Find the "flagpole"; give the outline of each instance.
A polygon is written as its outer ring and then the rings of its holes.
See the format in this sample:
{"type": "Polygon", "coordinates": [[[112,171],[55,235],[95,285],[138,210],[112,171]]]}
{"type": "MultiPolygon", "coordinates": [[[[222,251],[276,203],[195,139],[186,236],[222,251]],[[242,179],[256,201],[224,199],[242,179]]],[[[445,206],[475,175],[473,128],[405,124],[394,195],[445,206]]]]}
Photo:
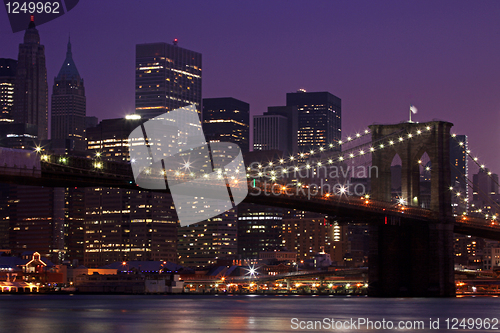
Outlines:
{"type": "Polygon", "coordinates": [[[413,123],[412,118],[412,113],[417,113],[417,111],[416,107],[415,107],[412,105],[410,105],[409,112],[409,123],[413,123]]]}

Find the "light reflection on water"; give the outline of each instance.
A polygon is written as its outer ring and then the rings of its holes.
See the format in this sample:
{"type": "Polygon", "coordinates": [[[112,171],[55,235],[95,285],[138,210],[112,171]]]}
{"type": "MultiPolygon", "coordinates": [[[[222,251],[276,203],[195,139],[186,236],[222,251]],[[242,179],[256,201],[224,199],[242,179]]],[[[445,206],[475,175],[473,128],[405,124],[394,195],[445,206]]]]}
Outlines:
{"type": "MultiPolygon", "coordinates": [[[[296,332],[301,330],[291,330],[291,318],[302,320],[322,320],[327,317],[336,320],[348,320],[362,317],[373,321],[385,319],[396,322],[400,320],[421,320],[425,322],[427,332],[430,318],[441,319],[441,330],[433,330],[432,332],[446,331],[444,320],[448,318],[500,318],[500,299],[491,297],[472,298],[468,297],[449,299],[383,299],[360,297],[256,296],[168,296],[122,295],[0,295],[0,332],[34,332],[41,333],[68,332],[72,333],[87,332],[167,332],[185,333],[206,332],[296,332]]],[[[355,332],[373,332],[373,330],[359,329],[355,332]]]]}

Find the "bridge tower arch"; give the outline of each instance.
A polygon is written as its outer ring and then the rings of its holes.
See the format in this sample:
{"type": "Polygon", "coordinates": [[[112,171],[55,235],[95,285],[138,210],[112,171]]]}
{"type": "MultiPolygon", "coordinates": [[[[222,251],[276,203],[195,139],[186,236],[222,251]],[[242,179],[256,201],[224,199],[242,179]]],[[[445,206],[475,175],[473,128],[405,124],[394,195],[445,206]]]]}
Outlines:
{"type": "Polygon", "coordinates": [[[372,197],[376,200],[391,202],[391,164],[396,153],[401,159],[401,193],[407,205],[420,207],[420,168],[419,159],[426,152],[431,162],[431,192],[430,209],[435,212],[435,218],[427,222],[418,221],[403,217],[396,219],[390,218],[370,224],[370,255],[369,259],[371,294],[375,296],[406,296],[443,297],[455,295],[453,251],[453,221],[450,186],[451,178],[449,142],[452,123],[441,121],[434,121],[425,123],[403,123],[387,125],[371,125],[372,143],[376,149],[372,154],[372,165],[378,167],[378,177],[371,179],[372,197]],[[386,146],[379,150],[381,144],[386,146]]]}
{"type": "Polygon", "coordinates": [[[420,198],[420,168],[419,159],[426,152],[432,162],[431,175],[431,209],[443,217],[452,216],[451,205],[451,194],[449,190],[451,180],[450,157],[449,146],[451,123],[442,121],[434,121],[426,123],[403,123],[391,125],[371,125],[372,141],[375,146],[379,141],[386,145],[388,140],[392,140],[394,144],[383,149],[376,149],[372,154],[372,165],[378,167],[379,177],[372,179],[372,195],[374,199],[389,202],[391,198],[391,176],[390,169],[393,158],[397,153],[400,157],[402,163],[401,176],[402,194],[408,205],[419,206],[420,198]],[[416,134],[419,129],[421,134],[416,134]],[[410,140],[407,135],[412,135],[410,140]],[[399,141],[400,136],[404,141],[399,141]]]}

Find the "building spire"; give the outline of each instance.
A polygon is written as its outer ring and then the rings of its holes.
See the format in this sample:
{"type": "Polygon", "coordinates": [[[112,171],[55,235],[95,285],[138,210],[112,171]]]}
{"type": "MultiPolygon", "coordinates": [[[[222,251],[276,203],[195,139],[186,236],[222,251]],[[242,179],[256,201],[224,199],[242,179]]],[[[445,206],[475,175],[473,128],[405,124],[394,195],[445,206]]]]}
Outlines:
{"type": "Polygon", "coordinates": [[[77,69],[73,59],[72,56],[72,49],[70,39],[70,37],[68,37],[68,42],[67,47],[66,58],[57,77],[58,80],[62,80],[63,76],[67,79],[80,79],[80,76],[77,69]]]}
{"type": "Polygon", "coordinates": [[[28,29],[32,29],[36,27],[35,24],[34,19],[34,15],[31,15],[30,18],[30,22],[28,28],[28,29]]]}
{"type": "Polygon", "coordinates": [[[24,39],[24,43],[27,44],[40,44],[40,39],[34,20],[34,15],[31,15],[29,25],[25,32],[24,39]]]}
{"type": "Polygon", "coordinates": [[[67,60],[68,58],[72,59],[72,52],[71,47],[70,36],[68,36],[67,52],[66,56],[67,60]]]}

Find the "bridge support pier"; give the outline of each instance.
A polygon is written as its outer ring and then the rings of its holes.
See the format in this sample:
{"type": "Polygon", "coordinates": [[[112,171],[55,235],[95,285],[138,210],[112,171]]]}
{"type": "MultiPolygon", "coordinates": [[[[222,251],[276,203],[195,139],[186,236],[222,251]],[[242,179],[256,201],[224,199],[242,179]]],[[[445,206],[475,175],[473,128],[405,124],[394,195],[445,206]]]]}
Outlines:
{"type": "Polygon", "coordinates": [[[434,223],[423,223],[419,221],[395,221],[387,224],[374,224],[370,226],[369,288],[369,295],[377,297],[450,297],[455,296],[453,245],[453,221],[445,221],[434,223]]]}
{"type": "Polygon", "coordinates": [[[440,121],[424,123],[403,123],[391,125],[371,125],[372,142],[380,142],[391,136],[394,144],[383,150],[375,150],[372,154],[372,164],[378,168],[378,176],[371,179],[373,199],[389,202],[393,201],[391,185],[391,164],[396,153],[401,157],[401,195],[408,206],[421,206],[420,189],[420,167],[419,160],[423,153],[427,153],[431,162],[431,194],[430,207],[426,207],[435,212],[435,216],[427,220],[402,216],[386,216],[383,221],[375,221],[370,228],[369,294],[373,296],[396,297],[402,296],[419,297],[449,297],[455,295],[453,246],[453,233],[454,221],[451,209],[451,193],[449,189],[451,182],[450,157],[449,146],[451,123],[440,121]]]}

